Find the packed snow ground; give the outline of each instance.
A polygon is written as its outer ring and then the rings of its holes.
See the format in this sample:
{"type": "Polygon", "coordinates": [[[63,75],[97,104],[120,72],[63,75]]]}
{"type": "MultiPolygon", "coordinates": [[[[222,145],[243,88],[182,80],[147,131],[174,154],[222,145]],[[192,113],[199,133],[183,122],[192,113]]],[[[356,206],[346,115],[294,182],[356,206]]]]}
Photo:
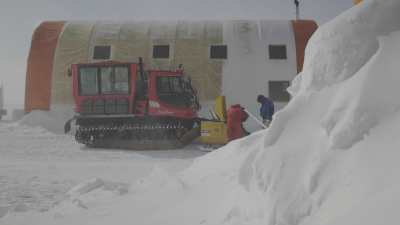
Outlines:
{"type": "Polygon", "coordinates": [[[195,146],[190,146],[186,149],[180,150],[136,152],[132,151],[89,149],[75,143],[72,136],[68,136],[51,132],[41,127],[32,126],[45,121],[49,129],[59,131],[62,125],[52,117],[54,112],[47,113],[43,112],[34,112],[16,123],[0,122],[0,217],[12,212],[45,211],[67,198],[69,190],[82,182],[89,182],[94,181],[97,189],[99,185],[111,191],[124,194],[131,183],[150,174],[154,170],[161,169],[169,173],[175,173],[190,165],[193,159],[206,153],[195,146]]]}
{"type": "Polygon", "coordinates": [[[289,105],[276,114],[270,128],[234,142],[218,150],[196,159],[190,167],[175,173],[161,168],[153,170],[149,176],[132,182],[125,188],[100,179],[89,179],[68,190],[64,199],[45,212],[11,212],[0,218],[0,224],[93,224],[100,225],[104,224],[177,225],[181,224],[234,225],[256,225],[260,224],[275,225],[356,225],[399,224],[400,192],[400,137],[400,100],[399,77],[400,65],[400,0],[370,0],[356,6],[322,27],[313,36],[307,48],[305,65],[302,74],[295,79],[290,89],[293,98],[289,105]]]}

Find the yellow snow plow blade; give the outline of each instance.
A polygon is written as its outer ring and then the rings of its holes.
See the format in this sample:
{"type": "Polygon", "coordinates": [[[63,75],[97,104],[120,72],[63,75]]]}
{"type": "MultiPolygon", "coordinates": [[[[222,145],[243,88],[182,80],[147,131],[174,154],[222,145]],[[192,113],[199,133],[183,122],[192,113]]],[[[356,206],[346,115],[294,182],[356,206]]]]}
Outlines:
{"type": "Polygon", "coordinates": [[[200,126],[200,131],[201,135],[198,139],[198,142],[202,143],[202,144],[221,145],[228,143],[227,131],[227,127],[226,122],[227,118],[226,107],[225,96],[218,96],[215,101],[215,105],[213,114],[217,117],[212,120],[202,120],[200,126]]]}
{"type": "Polygon", "coordinates": [[[219,121],[201,121],[201,126],[200,124],[201,130],[201,135],[198,140],[199,142],[203,144],[222,145],[228,143],[227,131],[227,127],[225,122],[219,121]]]}

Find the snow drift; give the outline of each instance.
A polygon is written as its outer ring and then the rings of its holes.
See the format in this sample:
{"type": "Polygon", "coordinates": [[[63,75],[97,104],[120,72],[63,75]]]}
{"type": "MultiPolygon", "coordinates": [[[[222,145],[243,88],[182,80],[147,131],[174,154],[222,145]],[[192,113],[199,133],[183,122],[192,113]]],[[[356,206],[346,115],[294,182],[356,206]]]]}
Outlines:
{"type": "Polygon", "coordinates": [[[18,122],[19,124],[34,127],[41,127],[53,133],[60,134],[64,134],[64,126],[65,122],[73,117],[74,113],[72,109],[68,106],[58,105],[60,106],[53,107],[50,111],[46,111],[36,110],[30,112],[21,118],[18,122]]]}
{"type": "MultiPolygon", "coordinates": [[[[91,206],[68,214],[64,214],[60,207],[43,214],[30,214],[6,215],[0,222],[6,224],[32,224],[33,220],[45,224],[202,224],[240,224],[299,225],[303,224],[358,225],[381,224],[385,222],[393,224],[399,223],[397,212],[400,205],[400,168],[399,164],[400,102],[396,99],[400,94],[399,58],[400,54],[400,0],[371,0],[354,7],[319,29],[312,38],[307,49],[304,70],[294,81],[290,89],[294,99],[284,109],[277,113],[270,128],[234,142],[197,160],[189,169],[177,175],[156,171],[151,176],[132,185],[128,194],[121,198],[104,198],[100,201],[93,198],[81,198],[82,204],[91,206]]],[[[82,196],[96,195],[89,191],[82,196]]]]}

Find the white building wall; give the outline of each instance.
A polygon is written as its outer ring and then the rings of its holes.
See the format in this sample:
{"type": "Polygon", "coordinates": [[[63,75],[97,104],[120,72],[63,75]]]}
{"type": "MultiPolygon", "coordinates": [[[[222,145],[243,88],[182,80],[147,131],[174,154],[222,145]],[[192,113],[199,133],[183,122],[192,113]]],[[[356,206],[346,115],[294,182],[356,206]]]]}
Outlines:
{"type": "MultiPolygon", "coordinates": [[[[297,73],[296,50],[293,29],[290,21],[233,21],[224,23],[224,31],[223,36],[224,42],[228,47],[228,58],[224,64],[223,71],[222,93],[227,97],[227,103],[228,107],[233,104],[239,103],[255,115],[259,117],[259,105],[256,100],[258,94],[262,94],[268,97],[268,81],[291,81],[297,73]],[[269,60],[268,44],[277,45],[286,45],[287,53],[287,59],[281,60],[269,60]]],[[[245,124],[247,129],[254,130],[257,126],[253,121],[249,121],[245,124]]],[[[276,111],[287,104],[284,102],[275,102],[276,111]]]]}

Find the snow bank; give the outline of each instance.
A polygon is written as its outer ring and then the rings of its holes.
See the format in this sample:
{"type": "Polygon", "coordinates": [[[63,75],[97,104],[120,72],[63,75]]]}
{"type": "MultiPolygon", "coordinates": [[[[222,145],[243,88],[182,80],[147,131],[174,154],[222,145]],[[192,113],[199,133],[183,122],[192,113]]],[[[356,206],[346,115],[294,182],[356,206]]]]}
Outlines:
{"type": "Polygon", "coordinates": [[[133,184],[129,193],[122,198],[110,198],[97,205],[68,214],[55,210],[41,215],[18,214],[5,216],[0,222],[11,224],[32,224],[33,220],[44,224],[162,224],[166,225],[189,224],[219,224],[244,225],[248,224],[321,225],[367,225],[387,223],[399,224],[397,213],[400,203],[400,169],[399,162],[400,104],[396,97],[400,95],[397,87],[400,82],[399,70],[400,46],[400,0],[371,0],[354,7],[318,30],[312,38],[307,50],[304,71],[296,78],[290,90],[294,97],[287,107],[276,114],[270,128],[234,142],[195,161],[189,169],[177,175],[156,172],[141,183],[133,184]]]}
{"type": "Polygon", "coordinates": [[[322,88],[342,81],[352,76],[374,55],[378,48],[378,41],[377,36],[387,35],[392,32],[400,29],[398,9],[396,1],[391,0],[385,1],[374,0],[356,6],[349,10],[319,29],[319,31],[314,35],[307,48],[305,64],[302,76],[303,80],[301,86],[302,90],[317,90],[322,88]]]}
{"type": "Polygon", "coordinates": [[[64,125],[66,121],[72,118],[74,114],[72,109],[70,107],[58,106],[49,111],[45,111],[37,110],[32,111],[24,116],[18,123],[22,125],[25,125],[33,127],[41,127],[46,129],[53,133],[60,134],[64,133],[64,125]]]}
{"type": "Polygon", "coordinates": [[[331,144],[333,148],[347,148],[367,135],[369,130],[374,126],[397,111],[400,107],[400,102],[397,100],[400,95],[400,89],[398,88],[400,81],[399,72],[399,65],[395,59],[399,57],[400,48],[399,41],[400,32],[396,32],[388,36],[379,38],[380,47],[375,55],[353,76],[341,85],[325,117],[322,122],[324,128],[329,136],[331,144]]]}

